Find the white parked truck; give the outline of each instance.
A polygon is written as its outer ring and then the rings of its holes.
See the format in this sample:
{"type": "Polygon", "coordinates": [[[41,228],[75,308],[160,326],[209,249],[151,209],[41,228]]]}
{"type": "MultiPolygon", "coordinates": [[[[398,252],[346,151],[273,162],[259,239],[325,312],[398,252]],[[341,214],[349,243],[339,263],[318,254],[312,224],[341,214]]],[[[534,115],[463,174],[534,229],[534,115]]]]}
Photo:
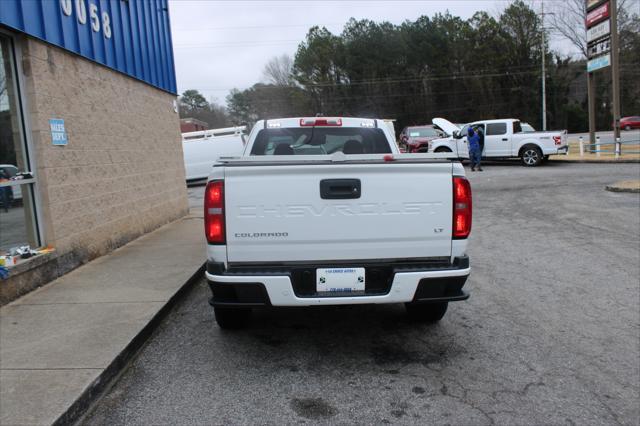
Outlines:
{"type": "Polygon", "coordinates": [[[449,302],[468,299],[462,288],[470,272],[467,243],[471,228],[472,212],[471,190],[460,162],[435,154],[400,154],[393,135],[383,121],[378,119],[302,117],[258,121],[251,132],[242,158],[220,158],[209,177],[205,192],[205,228],[208,258],[206,276],[213,294],[210,300],[221,328],[236,328],[246,324],[252,308],[262,306],[304,306],[397,303],[405,303],[410,317],[426,321],[439,321],[445,313],[449,302]]]}
{"type": "Polygon", "coordinates": [[[246,126],[233,127],[192,132],[183,133],[182,137],[183,155],[184,157],[186,181],[202,180],[206,179],[211,171],[212,166],[220,156],[227,156],[240,155],[244,148],[244,139],[246,126]]]}
{"type": "Polygon", "coordinates": [[[442,118],[435,118],[431,121],[451,136],[444,138],[433,140],[431,144],[431,151],[438,153],[452,153],[461,159],[469,159],[467,140],[467,133],[469,126],[482,128],[485,136],[482,158],[520,158],[524,166],[538,166],[551,155],[557,155],[568,154],[567,130],[540,132],[523,131],[520,121],[515,119],[484,120],[466,124],[460,127],[442,118]]]}

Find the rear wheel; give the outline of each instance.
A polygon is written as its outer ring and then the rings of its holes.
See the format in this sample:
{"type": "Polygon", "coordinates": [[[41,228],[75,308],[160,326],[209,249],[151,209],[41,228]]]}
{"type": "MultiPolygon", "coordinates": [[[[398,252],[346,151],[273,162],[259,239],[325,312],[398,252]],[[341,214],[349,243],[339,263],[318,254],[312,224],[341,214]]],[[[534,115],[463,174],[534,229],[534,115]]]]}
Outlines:
{"type": "Polygon", "coordinates": [[[214,307],[215,318],[221,329],[238,329],[246,327],[249,321],[251,314],[251,308],[240,308],[218,307],[214,307]]]}
{"type": "Polygon", "coordinates": [[[448,153],[452,152],[449,148],[443,147],[437,147],[434,152],[439,153],[448,153]]]}
{"type": "Polygon", "coordinates": [[[533,167],[540,165],[543,159],[542,151],[536,146],[532,145],[528,145],[523,148],[521,152],[521,161],[524,166],[533,167]]]}
{"type": "Polygon", "coordinates": [[[448,302],[440,302],[438,303],[406,303],[405,305],[407,313],[410,319],[417,322],[432,323],[440,321],[444,316],[448,307],[448,302]]]}
{"type": "Polygon", "coordinates": [[[631,130],[631,126],[629,125],[627,125],[623,128],[627,131],[630,131],[631,130]]]}

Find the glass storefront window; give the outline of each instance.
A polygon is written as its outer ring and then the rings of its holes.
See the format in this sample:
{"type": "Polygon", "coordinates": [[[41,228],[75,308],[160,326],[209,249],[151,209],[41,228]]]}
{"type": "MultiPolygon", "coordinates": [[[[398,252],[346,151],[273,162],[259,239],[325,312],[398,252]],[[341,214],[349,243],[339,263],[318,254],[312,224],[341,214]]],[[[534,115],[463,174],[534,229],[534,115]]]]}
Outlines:
{"type": "Polygon", "coordinates": [[[13,42],[9,36],[0,33],[0,254],[16,247],[29,245],[34,248],[40,245],[35,218],[35,205],[33,195],[35,182],[31,171],[24,131],[22,111],[16,75],[15,56],[13,42]]]}

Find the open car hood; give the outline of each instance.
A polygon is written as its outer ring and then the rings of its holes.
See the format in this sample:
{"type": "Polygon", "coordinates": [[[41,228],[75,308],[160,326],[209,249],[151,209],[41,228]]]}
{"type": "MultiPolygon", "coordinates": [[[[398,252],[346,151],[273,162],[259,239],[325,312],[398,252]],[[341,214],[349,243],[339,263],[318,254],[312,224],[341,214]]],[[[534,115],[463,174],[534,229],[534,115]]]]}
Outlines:
{"type": "Polygon", "coordinates": [[[433,118],[432,123],[440,128],[444,131],[449,135],[452,136],[454,131],[460,131],[460,128],[454,124],[447,120],[443,118],[433,118]]]}

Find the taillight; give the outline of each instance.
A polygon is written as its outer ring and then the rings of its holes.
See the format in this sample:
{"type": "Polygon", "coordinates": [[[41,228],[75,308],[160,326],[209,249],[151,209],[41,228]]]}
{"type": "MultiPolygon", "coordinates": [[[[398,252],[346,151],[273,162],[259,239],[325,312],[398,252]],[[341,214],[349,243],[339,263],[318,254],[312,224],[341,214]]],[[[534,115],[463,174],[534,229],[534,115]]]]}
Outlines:
{"type": "Polygon", "coordinates": [[[206,187],[204,201],[204,210],[205,232],[208,243],[213,244],[226,244],[225,231],[224,196],[224,181],[220,180],[209,181],[206,187]]]}
{"type": "Polygon", "coordinates": [[[472,219],[472,195],[470,183],[465,177],[453,177],[453,239],[463,239],[468,237],[471,231],[472,219]]]}
{"type": "Polygon", "coordinates": [[[553,136],[553,139],[555,143],[555,145],[561,145],[562,141],[562,137],[560,136],[553,136]]]}
{"type": "Polygon", "coordinates": [[[342,126],[342,122],[341,118],[301,118],[300,121],[300,126],[304,127],[311,126],[342,126]]]}

